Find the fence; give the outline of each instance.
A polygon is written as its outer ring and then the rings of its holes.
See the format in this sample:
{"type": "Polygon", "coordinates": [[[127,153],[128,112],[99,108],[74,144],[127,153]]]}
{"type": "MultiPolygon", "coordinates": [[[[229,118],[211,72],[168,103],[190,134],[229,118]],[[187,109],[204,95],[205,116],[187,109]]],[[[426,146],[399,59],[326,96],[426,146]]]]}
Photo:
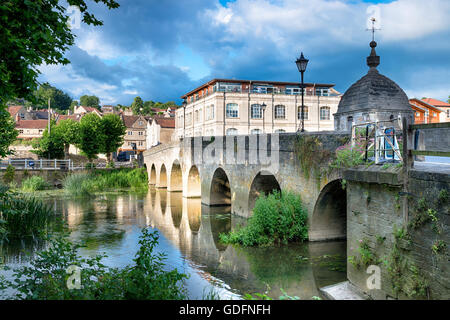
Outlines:
{"type": "Polygon", "coordinates": [[[59,160],[55,159],[51,160],[42,159],[36,160],[29,159],[21,160],[12,159],[8,160],[0,160],[0,169],[2,170],[6,169],[10,165],[16,169],[39,170],[73,170],[73,163],[70,159],[66,160],[59,160]]]}
{"type": "Polygon", "coordinates": [[[397,120],[370,122],[358,124],[352,126],[352,148],[359,148],[363,153],[364,161],[372,161],[377,164],[389,162],[401,162],[405,163],[407,168],[413,167],[415,161],[420,160],[418,156],[427,156],[450,157],[450,123],[416,124],[408,124],[406,118],[403,118],[401,124],[397,120]]]}

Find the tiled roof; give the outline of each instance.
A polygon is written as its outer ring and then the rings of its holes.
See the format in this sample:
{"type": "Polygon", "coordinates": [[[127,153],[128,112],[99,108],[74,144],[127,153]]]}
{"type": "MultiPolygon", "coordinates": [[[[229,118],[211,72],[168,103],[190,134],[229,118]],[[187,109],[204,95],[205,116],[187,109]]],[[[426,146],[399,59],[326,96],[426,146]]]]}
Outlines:
{"type": "Polygon", "coordinates": [[[59,115],[57,119],[57,123],[58,122],[62,120],[64,120],[71,119],[75,121],[79,121],[81,119],[81,115],[79,114],[74,114],[72,115],[59,115]]]}
{"type": "MultiPolygon", "coordinates": [[[[134,124],[141,116],[135,115],[130,116],[122,114],[121,115],[121,116],[126,127],[129,128],[133,126],[134,124]]],[[[143,117],[141,118],[145,121],[146,119],[143,117]]]]}
{"type": "Polygon", "coordinates": [[[161,128],[175,128],[175,119],[173,118],[159,117],[155,117],[154,120],[157,124],[161,126],[161,128]]]}
{"type": "Polygon", "coordinates": [[[424,108],[430,109],[436,112],[440,113],[442,111],[437,108],[437,107],[426,102],[415,98],[409,100],[410,104],[423,109],[424,108]]]}
{"type": "Polygon", "coordinates": [[[16,128],[21,129],[44,129],[47,127],[48,123],[48,121],[46,120],[20,120],[20,121],[16,123],[16,128]]]}
{"type": "Polygon", "coordinates": [[[8,109],[9,114],[10,112],[11,117],[13,117],[14,119],[14,117],[19,111],[23,106],[9,106],[8,109]]]}
{"type": "Polygon", "coordinates": [[[436,99],[430,98],[424,98],[423,101],[431,105],[439,107],[450,107],[450,104],[436,99]]]}

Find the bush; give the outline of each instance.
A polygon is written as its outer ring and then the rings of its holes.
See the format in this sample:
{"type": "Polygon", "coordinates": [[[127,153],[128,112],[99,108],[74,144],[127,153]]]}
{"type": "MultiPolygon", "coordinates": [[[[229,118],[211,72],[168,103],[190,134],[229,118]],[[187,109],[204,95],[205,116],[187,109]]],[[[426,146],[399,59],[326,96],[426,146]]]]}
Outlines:
{"type": "Polygon", "coordinates": [[[9,183],[13,182],[15,175],[15,168],[10,164],[6,167],[5,173],[3,177],[3,180],[5,184],[11,184],[9,183]]]}
{"type": "Polygon", "coordinates": [[[221,241],[232,244],[240,244],[244,246],[267,245],[278,243],[286,244],[289,242],[307,240],[308,236],[307,227],[307,213],[303,206],[299,195],[289,192],[275,192],[266,196],[262,196],[257,199],[253,210],[253,214],[250,218],[246,227],[239,229],[228,234],[220,234],[221,241]]]}
{"type": "Polygon", "coordinates": [[[38,199],[31,197],[13,193],[4,187],[0,187],[0,240],[8,238],[41,237],[47,234],[55,219],[51,208],[38,199]]]}
{"type": "Polygon", "coordinates": [[[32,192],[49,189],[50,188],[50,184],[45,181],[45,179],[39,176],[33,176],[23,181],[22,186],[22,191],[27,192],[32,192]]]}
{"type": "Polygon", "coordinates": [[[100,262],[107,255],[99,255],[92,258],[83,258],[78,255],[78,250],[81,246],[68,241],[66,237],[59,237],[51,240],[49,249],[38,253],[36,258],[31,262],[31,266],[25,266],[14,270],[13,281],[5,280],[0,281],[0,288],[11,288],[19,292],[16,296],[17,299],[38,300],[129,300],[165,300],[186,299],[186,292],[183,282],[187,277],[185,274],[179,273],[176,269],[172,271],[165,271],[165,255],[161,253],[157,254],[153,252],[159,238],[156,231],[152,233],[144,229],[139,241],[140,247],[134,259],[134,265],[128,266],[121,270],[114,268],[108,268],[100,262]],[[77,266],[81,268],[81,289],[72,290],[67,287],[68,278],[67,269],[72,266],[77,266]]]}
{"type": "Polygon", "coordinates": [[[77,173],[70,175],[66,176],[63,181],[63,187],[66,193],[76,196],[87,196],[91,194],[89,182],[92,176],[91,174],[81,173],[77,173]]]}
{"type": "Polygon", "coordinates": [[[364,149],[362,145],[357,145],[352,148],[350,144],[348,144],[338,148],[336,151],[336,159],[331,163],[330,168],[337,168],[335,169],[354,167],[364,163],[363,155],[364,149]]]}

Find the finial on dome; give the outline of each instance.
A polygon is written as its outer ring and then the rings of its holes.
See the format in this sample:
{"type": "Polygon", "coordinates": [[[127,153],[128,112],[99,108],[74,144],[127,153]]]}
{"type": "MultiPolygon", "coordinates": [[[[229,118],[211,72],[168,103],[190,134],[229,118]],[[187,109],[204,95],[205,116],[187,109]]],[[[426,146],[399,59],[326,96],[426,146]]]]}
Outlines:
{"type": "Polygon", "coordinates": [[[375,49],[377,45],[378,44],[374,41],[372,41],[370,42],[371,52],[369,57],[367,57],[367,64],[372,70],[372,68],[376,68],[380,63],[380,58],[381,57],[377,56],[375,49]]]}

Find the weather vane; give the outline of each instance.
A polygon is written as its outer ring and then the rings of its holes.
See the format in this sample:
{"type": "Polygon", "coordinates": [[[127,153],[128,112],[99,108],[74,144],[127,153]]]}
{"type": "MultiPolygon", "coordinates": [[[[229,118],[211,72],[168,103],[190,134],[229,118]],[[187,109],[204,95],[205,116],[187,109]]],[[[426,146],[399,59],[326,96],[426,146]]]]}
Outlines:
{"type": "Polygon", "coordinates": [[[374,40],[375,36],[375,31],[380,30],[382,29],[378,28],[375,28],[375,24],[377,21],[375,17],[374,17],[370,18],[370,19],[372,23],[372,28],[370,29],[366,29],[366,31],[372,31],[372,41],[376,41],[374,40]]]}

